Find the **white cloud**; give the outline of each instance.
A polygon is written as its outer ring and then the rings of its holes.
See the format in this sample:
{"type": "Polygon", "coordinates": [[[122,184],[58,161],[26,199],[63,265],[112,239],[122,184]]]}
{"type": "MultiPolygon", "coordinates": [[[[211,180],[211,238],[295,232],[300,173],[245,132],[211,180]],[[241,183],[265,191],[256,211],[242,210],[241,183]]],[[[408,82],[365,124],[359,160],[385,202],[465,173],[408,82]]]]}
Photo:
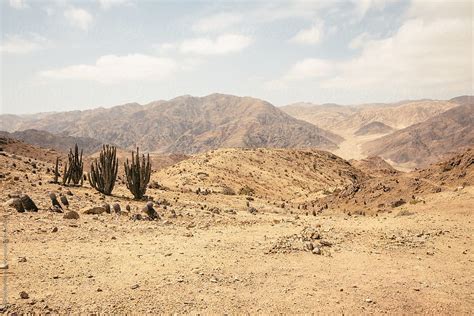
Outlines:
{"type": "Polygon", "coordinates": [[[283,78],[285,80],[298,80],[309,79],[313,78],[324,77],[330,74],[333,70],[333,63],[323,59],[312,58],[308,58],[296,63],[283,78]]]}
{"type": "Polygon", "coordinates": [[[464,2],[464,6],[457,2],[444,2],[445,7],[433,5],[431,1],[415,1],[409,11],[408,18],[393,36],[387,38],[370,40],[371,34],[363,33],[351,41],[350,47],[360,49],[360,53],[355,57],[345,60],[334,60],[306,59],[297,63],[275,82],[288,86],[300,84],[301,80],[307,80],[312,84],[316,83],[318,87],[335,91],[369,91],[373,89],[382,94],[390,93],[399,95],[416,96],[439,94],[449,95],[472,90],[473,76],[473,37],[474,29],[471,16],[465,12],[472,8],[468,2],[464,2]]]}
{"type": "Polygon", "coordinates": [[[114,6],[124,5],[132,3],[128,0],[98,0],[100,7],[105,10],[109,9],[114,6]]]}
{"type": "Polygon", "coordinates": [[[251,44],[253,40],[250,37],[238,34],[226,34],[218,36],[214,39],[207,37],[197,38],[185,40],[179,44],[179,50],[183,53],[189,53],[205,55],[215,55],[233,53],[238,52],[242,50],[251,44]]]}
{"type": "Polygon", "coordinates": [[[6,35],[1,44],[0,49],[1,53],[16,54],[26,54],[40,50],[46,48],[44,47],[48,44],[48,40],[41,36],[36,34],[32,34],[28,36],[12,35],[6,35]]]}
{"type": "Polygon", "coordinates": [[[25,0],[9,0],[9,4],[12,8],[17,9],[24,9],[29,8],[29,6],[26,2],[25,0]]]}
{"type": "Polygon", "coordinates": [[[353,38],[349,43],[349,48],[354,49],[358,49],[364,46],[364,45],[370,38],[371,37],[369,33],[368,32],[364,32],[353,38]]]}
{"type": "Polygon", "coordinates": [[[87,11],[81,8],[68,8],[64,13],[64,15],[68,20],[70,24],[83,30],[86,31],[88,30],[93,21],[93,16],[87,11]]]}
{"type": "Polygon", "coordinates": [[[323,23],[321,22],[315,24],[309,28],[307,29],[300,30],[290,41],[295,42],[301,44],[313,45],[318,44],[321,40],[323,33],[323,23]]]}
{"type": "Polygon", "coordinates": [[[177,63],[173,59],[156,57],[147,55],[137,54],[125,55],[127,56],[106,55],[99,58],[94,65],[90,65],[84,64],[68,66],[63,68],[44,71],[39,74],[43,77],[54,79],[70,79],[96,81],[105,84],[115,84],[128,81],[145,80],[161,80],[169,76],[179,68],[177,63]]]}
{"type": "Polygon", "coordinates": [[[191,28],[196,32],[206,33],[209,32],[221,32],[226,29],[241,22],[242,20],[242,15],[237,13],[225,12],[221,12],[201,19],[196,22],[191,28]]]}

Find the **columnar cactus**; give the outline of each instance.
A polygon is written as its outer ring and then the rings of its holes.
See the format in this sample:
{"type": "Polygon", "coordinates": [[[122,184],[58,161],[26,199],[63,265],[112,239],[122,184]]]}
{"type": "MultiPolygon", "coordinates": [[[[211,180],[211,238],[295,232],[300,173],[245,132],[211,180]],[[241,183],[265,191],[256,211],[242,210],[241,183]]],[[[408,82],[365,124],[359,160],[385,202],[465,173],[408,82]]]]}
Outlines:
{"type": "Polygon", "coordinates": [[[139,199],[143,198],[147,188],[150,179],[151,171],[151,166],[149,153],[145,159],[145,155],[142,155],[142,160],[140,161],[139,151],[138,146],[136,154],[132,151],[132,160],[130,164],[128,158],[124,165],[125,172],[126,178],[126,183],[127,187],[134,196],[135,199],[139,199]]]}
{"type": "Polygon", "coordinates": [[[59,157],[57,157],[56,160],[55,168],[54,173],[54,178],[53,183],[59,183],[59,181],[58,180],[60,175],[59,170],[59,157]]]}
{"type": "Polygon", "coordinates": [[[82,158],[83,152],[81,149],[80,155],[77,144],[75,144],[74,154],[71,148],[68,157],[68,163],[65,164],[63,175],[63,185],[68,185],[72,182],[74,185],[83,184],[83,160],[82,158]]]}
{"type": "Polygon", "coordinates": [[[100,192],[106,195],[110,195],[114,187],[117,176],[118,168],[118,160],[116,157],[116,147],[107,145],[104,145],[100,153],[99,160],[95,159],[95,160],[91,165],[91,169],[88,175],[88,179],[91,186],[100,192]]]}

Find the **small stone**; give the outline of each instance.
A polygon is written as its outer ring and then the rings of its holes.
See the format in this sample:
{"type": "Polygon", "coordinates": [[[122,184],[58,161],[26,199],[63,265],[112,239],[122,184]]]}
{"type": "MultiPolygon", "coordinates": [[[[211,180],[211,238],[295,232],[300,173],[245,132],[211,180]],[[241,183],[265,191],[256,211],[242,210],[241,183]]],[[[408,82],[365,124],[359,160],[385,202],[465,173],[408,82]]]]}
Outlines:
{"type": "Polygon", "coordinates": [[[10,207],[14,208],[19,212],[25,212],[25,210],[21,201],[19,198],[13,198],[4,203],[5,208],[6,207],[10,207]]]}
{"type": "Polygon", "coordinates": [[[58,232],[58,227],[53,227],[51,231],[53,233],[58,232]]]}
{"type": "Polygon", "coordinates": [[[62,217],[65,219],[79,219],[79,215],[76,211],[72,211],[72,210],[68,212],[62,217]]]}
{"type": "Polygon", "coordinates": [[[364,300],[366,301],[364,302],[369,303],[373,303],[373,300],[369,298],[368,298],[364,300]]]}
{"type": "Polygon", "coordinates": [[[22,263],[27,262],[27,258],[25,257],[19,257],[18,260],[19,263],[22,263]]]}
{"type": "Polygon", "coordinates": [[[21,291],[19,294],[21,299],[28,299],[29,297],[28,293],[24,291],[21,291]]]}
{"type": "Polygon", "coordinates": [[[135,289],[139,288],[139,285],[137,284],[135,284],[131,286],[131,289],[135,289]]]}
{"type": "Polygon", "coordinates": [[[88,207],[81,210],[81,213],[91,215],[98,215],[103,213],[107,211],[106,210],[103,206],[95,206],[91,207],[88,207]]]}
{"type": "Polygon", "coordinates": [[[315,247],[312,249],[312,253],[315,254],[320,255],[321,253],[321,251],[319,247],[315,247]]]}
{"type": "Polygon", "coordinates": [[[8,263],[4,262],[2,263],[0,263],[0,270],[5,270],[9,268],[9,267],[8,263]]]}

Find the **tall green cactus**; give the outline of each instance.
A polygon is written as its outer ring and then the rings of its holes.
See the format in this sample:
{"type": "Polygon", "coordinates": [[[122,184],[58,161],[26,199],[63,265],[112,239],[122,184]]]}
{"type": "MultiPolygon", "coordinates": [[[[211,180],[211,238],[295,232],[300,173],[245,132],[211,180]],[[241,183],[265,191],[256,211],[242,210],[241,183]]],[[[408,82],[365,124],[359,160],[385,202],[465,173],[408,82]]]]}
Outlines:
{"type": "Polygon", "coordinates": [[[65,164],[63,175],[63,185],[68,185],[72,182],[75,186],[79,184],[82,186],[83,182],[83,158],[82,160],[83,153],[82,148],[80,154],[78,148],[77,144],[75,144],[74,154],[71,148],[68,157],[68,163],[65,164]]]}
{"type": "Polygon", "coordinates": [[[145,157],[143,154],[140,162],[139,150],[138,146],[136,154],[132,151],[132,161],[130,164],[128,158],[124,165],[125,172],[126,178],[126,183],[127,187],[134,196],[135,199],[139,199],[143,198],[147,188],[148,183],[150,179],[151,171],[151,164],[149,154],[145,157]]]}
{"type": "Polygon", "coordinates": [[[107,145],[104,145],[100,153],[99,160],[95,159],[95,160],[91,165],[91,169],[88,175],[88,179],[91,186],[100,192],[106,195],[110,195],[114,187],[117,176],[118,168],[118,160],[116,157],[116,147],[107,145]]]}

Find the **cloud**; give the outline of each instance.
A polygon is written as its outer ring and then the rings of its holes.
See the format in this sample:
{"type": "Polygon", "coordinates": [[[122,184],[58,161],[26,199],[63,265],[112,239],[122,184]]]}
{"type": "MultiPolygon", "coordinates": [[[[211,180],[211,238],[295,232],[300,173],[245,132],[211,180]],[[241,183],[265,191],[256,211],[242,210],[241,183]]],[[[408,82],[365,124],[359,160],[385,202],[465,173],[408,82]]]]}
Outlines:
{"type": "Polygon", "coordinates": [[[9,4],[12,8],[17,9],[24,9],[29,8],[29,6],[26,2],[25,0],[9,0],[9,4]]]}
{"type": "Polygon", "coordinates": [[[251,44],[253,40],[250,37],[238,34],[225,34],[217,37],[213,39],[208,37],[204,37],[185,40],[179,44],[179,48],[180,52],[185,53],[190,53],[204,55],[216,55],[232,53],[238,52],[242,50],[251,44]]]}
{"type": "MultiPolygon", "coordinates": [[[[362,19],[369,11],[373,9],[380,10],[384,9],[385,7],[391,3],[393,3],[401,0],[352,0],[355,10],[356,15],[358,19],[362,19]]],[[[432,0],[424,0],[427,1],[427,2],[432,0]]],[[[437,1],[433,1],[431,2],[435,2],[437,1]]]]}
{"type": "Polygon", "coordinates": [[[70,9],[65,10],[64,15],[69,22],[72,26],[77,27],[85,31],[87,31],[92,23],[93,21],[93,16],[87,11],[83,9],[79,8],[70,8],[70,9]]]}
{"type": "Polygon", "coordinates": [[[129,4],[131,3],[130,0],[98,0],[98,2],[101,8],[105,10],[107,10],[114,6],[117,6],[129,4]]]}
{"type": "Polygon", "coordinates": [[[445,8],[434,5],[429,1],[415,1],[408,11],[407,18],[396,32],[390,37],[370,40],[370,34],[362,34],[351,41],[350,46],[360,48],[360,54],[346,60],[318,59],[306,59],[296,63],[277,81],[288,86],[302,80],[307,80],[321,88],[342,91],[369,91],[373,89],[380,93],[389,93],[408,96],[442,94],[447,95],[472,90],[473,74],[473,56],[472,37],[474,29],[470,15],[465,12],[470,10],[469,3],[449,2],[444,3],[445,8]]]}
{"type": "Polygon", "coordinates": [[[318,44],[320,41],[322,37],[323,33],[323,23],[321,22],[315,24],[309,28],[307,29],[300,30],[290,41],[301,44],[314,45],[318,44]]]}
{"type": "Polygon", "coordinates": [[[283,78],[285,80],[300,80],[312,78],[324,77],[328,75],[332,72],[333,68],[333,63],[329,61],[322,59],[312,58],[308,58],[296,63],[283,78]]]}
{"type": "Polygon", "coordinates": [[[101,57],[92,65],[82,64],[69,66],[62,68],[44,71],[40,73],[41,77],[53,79],[70,79],[94,81],[105,84],[115,84],[129,81],[144,80],[161,80],[169,76],[179,68],[177,63],[173,59],[167,58],[161,58],[147,55],[137,54],[125,55],[127,56],[106,55],[101,57]]]}
{"type": "Polygon", "coordinates": [[[349,48],[354,49],[358,49],[364,46],[364,45],[370,38],[371,37],[369,33],[368,32],[364,32],[353,38],[349,43],[349,48]]]}
{"type": "Polygon", "coordinates": [[[0,49],[1,53],[16,54],[26,54],[34,52],[46,48],[44,47],[48,44],[48,40],[41,36],[36,34],[32,34],[28,36],[12,35],[6,35],[1,44],[0,49]]]}
{"type": "Polygon", "coordinates": [[[203,33],[221,31],[226,29],[241,22],[243,19],[241,14],[228,12],[221,12],[201,19],[196,22],[192,27],[193,31],[203,33]]]}

